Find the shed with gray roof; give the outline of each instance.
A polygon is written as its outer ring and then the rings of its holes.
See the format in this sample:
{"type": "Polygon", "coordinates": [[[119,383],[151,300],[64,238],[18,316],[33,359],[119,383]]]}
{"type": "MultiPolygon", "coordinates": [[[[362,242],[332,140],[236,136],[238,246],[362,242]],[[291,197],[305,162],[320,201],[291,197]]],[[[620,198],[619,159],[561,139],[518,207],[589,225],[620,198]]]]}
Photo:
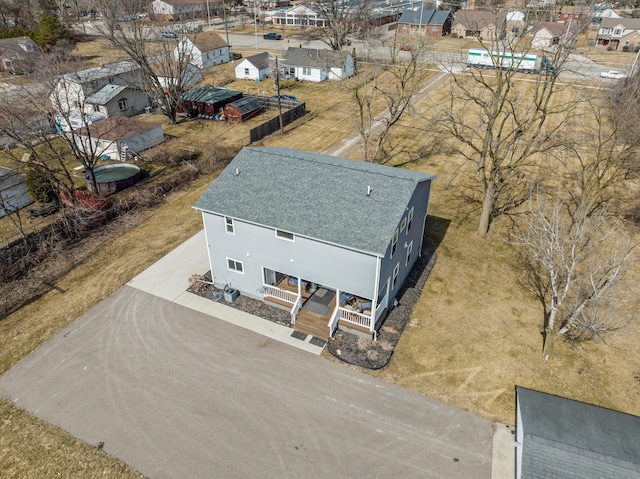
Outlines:
{"type": "Polygon", "coordinates": [[[553,395],[517,386],[516,391],[516,412],[517,416],[516,447],[516,479],[544,479],[551,478],[574,479],[640,479],[640,417],[553,395]]]}
{"type": "MultiPolygon", "coordinates": [[[[245,147],[196,202],[194,208],[202,212],[209,245],[209,256],[214,282],[220,285],[231,284],[245,295],[262,298],[280,294],[278,285],[283,277],[303,278],[305,283],[320,285],[340,297],[344,292],[360,298],[370,307],[369,316],[350,318],[361,329],[373,334],[422,250],[422,242],[433,175],[408,170],[285,148],[245,147]]],[[[294,321],[297,314],[295,298],[289,296],[294,321]]],[[[336,302],[336,324],[343,319],[338,312],[341,306],[336,302]]]]}

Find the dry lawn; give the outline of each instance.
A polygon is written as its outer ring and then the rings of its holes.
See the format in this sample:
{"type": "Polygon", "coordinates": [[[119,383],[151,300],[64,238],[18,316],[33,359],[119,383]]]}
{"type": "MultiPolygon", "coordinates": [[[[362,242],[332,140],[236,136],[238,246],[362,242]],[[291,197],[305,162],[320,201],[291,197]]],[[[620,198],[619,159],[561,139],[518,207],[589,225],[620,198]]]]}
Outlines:
{"type": "MultiPolygon", "coordinates": [[[[501,240],[505,225],[498,221],[485,241],[474,234],[477,212],[459,207],[453,200],[464,185],[454,175],[450,156],[434,155],[416,161],[408,167],[440,175],[434,185],[427,235],[437,243],[438,260],[388,368],[375,374],[385,379],[484,416],[507,423],[514,423],[514,385],[518,384],[640,415],[640,332],[635,324],[606,344],[595,342],[577,345],[559,342],[556,346],[556,354],[547,364],[541,359],[541,307],[519,286],[513,251],[501,240]]],[[[62,328],[201,228],[201,217],[190,209],[192,204],[213,179],[213,175],[198,181],[186,190],[172,193],[161,206],[137,219],[125,233],[103,238],[103,247],[86,263],[59,279],[54,290],[0,322],[0,375],[62,328]]],[[[61,431],[20,410],[7,401],[0,400],[0,470],[10,477],[50,477],[54,476],[130,478],[137,477],[136,473],[92,447],[74,440],[61,431]]],[[[349,134],[355,126],[347,97],[334,82],[317,85],[293,82],[284,85],[283,93],[293,94],[306,102],[311,114],[283,137],[277,133],[260,144],[322,151],[349,134]]],[[[174,146],[206,151],[221,146],[235,148],[247,144],[247,126],[191,120],[164,127],[174,146]]],[[[418,150],[424,141],[413,120],[405,122],[406,147],[418,150]]],[[[269,83],[231,82],[226,86],[248,92],[257,88],[270,88],[269,83]]],[[[443,99],[443,91],[435,91],[419,104],[426,108],[443,99]]]]}

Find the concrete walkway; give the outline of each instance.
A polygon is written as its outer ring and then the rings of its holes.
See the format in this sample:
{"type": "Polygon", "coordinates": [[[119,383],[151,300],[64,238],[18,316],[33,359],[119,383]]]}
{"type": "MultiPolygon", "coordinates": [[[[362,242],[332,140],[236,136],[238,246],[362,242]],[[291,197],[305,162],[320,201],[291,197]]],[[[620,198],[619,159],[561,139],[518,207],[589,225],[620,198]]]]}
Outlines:
{"type": "Polygon", "coordinates": [[[196,295],[186,291],[189,285],[188,278],[194,274],[203,274],[210,270],[209,265],[205,233],[201,231],[131,280],[127,285],[137,289],[186,307],[214,317],[280,342],[317,355],[321,354],[323,348],[308,342],[313,338],[309,336],[303,341],[292,337],[293,329],[272,322],[244,312],[224,304],[224,300],[217,302],[196,295]]]}
{"type": "MultiPolygon", "coordinates": [[[[187,292],[189,277],[193,274],[205,274],[209,269],[205,233],[201,231],[130,281],[127,285],[134,288],[216,318],[277,341],[314,354],[319,355],[323,348],[309,343],[310,335],[305,342],[291,337],[292,329],[238,310],[221,302],[216,302],[187,292]]],[[[511,428],[497,422],[493,427],[491,470],[491,479],[511,479],[515,478],[514,459],[514,437],[511,428]]]]}

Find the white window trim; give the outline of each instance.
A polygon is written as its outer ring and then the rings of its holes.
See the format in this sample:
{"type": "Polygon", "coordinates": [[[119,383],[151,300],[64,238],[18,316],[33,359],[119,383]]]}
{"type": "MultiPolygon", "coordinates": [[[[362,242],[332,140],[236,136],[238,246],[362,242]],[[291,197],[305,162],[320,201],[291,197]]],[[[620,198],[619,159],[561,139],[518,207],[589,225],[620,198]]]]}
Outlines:
{"type": "Polygon", "coordinates": [[[405,262],[405,266],[407,266],[409,262],[412,251],[413,245],[413,241],[412,241],[408,244],[405,262]]]}
{"type": "Polygon", "coordinates": [[[244,268],[244,263],[241,261],[239,261],[229,257],[226,258],[227,264],[227,270],[235,272],[239,274],[244,274],[245,269],[244,268]],[[231,268],[229,265],[229,261],[233,261],[236,265],[239,264],[241,265],[242,271],[238,271],[238,269],[231,268]]]}
{"type": "Polygon", "coordinates": [[[395,289],[396,285],[397,285],[397,281],[399,273],[399,267],[400,263],[397,263],[393,271],[391,285],[391,290],[395,289]]]}
{"type": "Polygon", "coordinates": [[[235,235],[235,222],[233,218],[225,216],[224,218],[225,226],[225,230],[227,234],[235,235]],[[228,230],[230,226],[231,230],[228,230]],[[227,221],[230,220],[230,223],[227,221]]]}
{"type": "Polygon", "coordinates": [[[390,258],[392,258],[397,250],[397,245],[399,233],[397,229],[396,229],[392,238],[391,250],[390,251],[391,253],[390,258]]]}
{"type": "Polygon", "coordinates": [[[407,235],[410,231],[414,215],[414,207],[412,207],[408,214],[407,228],[406,233],[407,231],[407,235]]]}
{"type": "Polygon", "coordinates": [[[284,230],[275,229],[275,234],[276,238],[287,241],[291,242],[295,242],[295,234],[289,232],[284,230]],[[283,233],[288,235],[292,235],[292,238],[281,236],[277,233],[283,233]]]}
{"type": "Polygon", "coordinates": [[[400,227],[400,232],[404,231],[405,228],[407,223],[407,219],[406,217],[402,219],[400,227]]]}

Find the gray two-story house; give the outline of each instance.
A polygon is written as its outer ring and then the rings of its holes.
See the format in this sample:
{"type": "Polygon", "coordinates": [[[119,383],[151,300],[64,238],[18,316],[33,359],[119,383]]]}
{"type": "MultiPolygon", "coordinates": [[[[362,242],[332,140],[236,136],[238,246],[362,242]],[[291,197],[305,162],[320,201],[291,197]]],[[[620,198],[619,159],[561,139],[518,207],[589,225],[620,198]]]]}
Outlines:
{"type": "Polygon", "coordinates": [[[245,147],[197,201],[193,208],[202,212],[213,281],[219,287],[229,286],[245,295],[271,301],[289,309],[295,328],[326,340],[338,327],[374,336],[399,290],[421,251],[433,175],[348,159],[284,148],[245,147]]]}

